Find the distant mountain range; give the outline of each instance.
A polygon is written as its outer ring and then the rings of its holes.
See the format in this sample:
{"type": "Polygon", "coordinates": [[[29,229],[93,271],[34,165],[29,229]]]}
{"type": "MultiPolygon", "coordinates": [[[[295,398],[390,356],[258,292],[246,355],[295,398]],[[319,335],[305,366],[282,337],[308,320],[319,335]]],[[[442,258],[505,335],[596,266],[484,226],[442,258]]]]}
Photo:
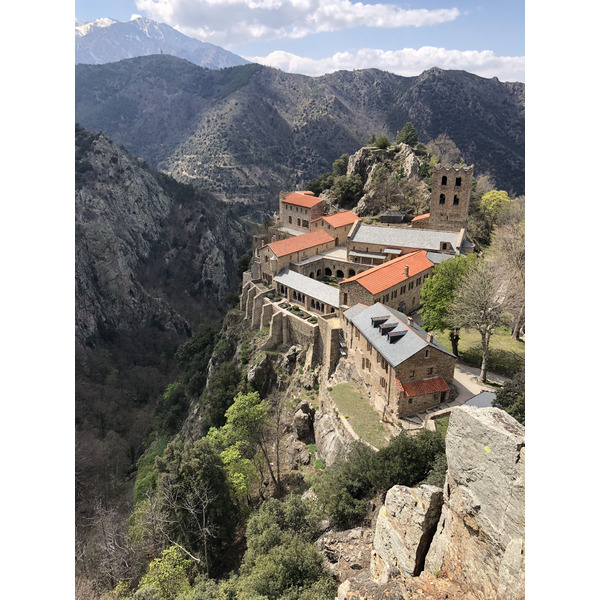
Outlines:
{"type": "Polygon", "coordinates": [[[77,65],[76,70],[76,120],[89,130],[102,130],[136,156],[182,180],[201,186],[223,199],[275,205],[280,190],[301,189],[307,182],[331,170],[333,161],[345,153],[352,154],[364,145],[372,133],[392,138],[410,121],[424,144],[443,133],[455,142],[467,162],[475,164],[475,177],[488,173],[494,178],[497,188],[516,194],[524,194],[524,132],[524,84],[487,79],[462,71],[449,71],[433,68],[416,77],[403,77],[377,70],[341,71],[319,77],[290,74],[255,63],[216,71],[203,69],[175,57],[154,55],[103,65],[77,65]]]}
{"type": "Polygon", "coordinates": [[[128,58],[158,54],[172,55],[189,61],[196,65],[211,69],[217,69],[248,64],[248,61],[217,46],[188,37],[167,25],[140,17],[127,22],[121,22],[105,18],[86,23],[75,22],[75,50],[76,64],[104,64],[128,58]]]}

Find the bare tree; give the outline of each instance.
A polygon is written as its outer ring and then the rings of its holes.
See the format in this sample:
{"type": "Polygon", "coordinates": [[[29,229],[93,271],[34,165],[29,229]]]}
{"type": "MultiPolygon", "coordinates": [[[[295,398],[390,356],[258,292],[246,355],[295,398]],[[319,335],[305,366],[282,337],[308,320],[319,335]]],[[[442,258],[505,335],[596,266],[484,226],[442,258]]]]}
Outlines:
{"type": "Polygon", "coordinates": [[[495,265],[482,259],[473,263],[461,282],[454,299],[449,308],[449,321],[456,327],[472,328],[480,332],[482,349],[482,360],[479,380],[483,382],[487,381],[490,339],[496,327],[501,324],[503,311],[511,300],[512,292],[500,276],[495,265]]]}
{"type": "Polygon", "coordinates": [[[499,275],[511,291],[510,300],[507,304],[506,309],[512,316],[512,339],[518,339],[525,319],[525,221],[513,218],[496,228],[492,236],[492,241],[489,251],[489,256],[498,269],[499,275]]]}

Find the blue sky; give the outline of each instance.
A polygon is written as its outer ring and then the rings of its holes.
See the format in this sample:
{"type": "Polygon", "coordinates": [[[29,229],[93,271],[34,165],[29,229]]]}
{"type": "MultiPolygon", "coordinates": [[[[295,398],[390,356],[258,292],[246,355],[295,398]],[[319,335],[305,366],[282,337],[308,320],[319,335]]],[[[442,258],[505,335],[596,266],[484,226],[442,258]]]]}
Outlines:
{"type": "Polygon", "coordinates": [[[433,66],[449,69],[462,69],[486,77],[496,76],[503,81],[525,81],[525,0],[434,0],[417,2],[329,0],[75,0],[75,18],[85,22],[104,17],[127,22],[134,14],[169,24],[187,35],[216,44],[250,60],[279,68],[285,71],[316,75],[337,70],[374,67],[406,76],[416,75],[433,66]]]}

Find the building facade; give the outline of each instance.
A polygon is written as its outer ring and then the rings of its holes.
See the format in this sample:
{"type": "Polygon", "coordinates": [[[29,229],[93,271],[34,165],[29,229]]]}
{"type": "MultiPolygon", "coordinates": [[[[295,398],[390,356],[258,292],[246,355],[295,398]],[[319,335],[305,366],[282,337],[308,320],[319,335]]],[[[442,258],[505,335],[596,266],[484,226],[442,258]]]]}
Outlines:
{"type": "Polygon", "coordinates": [[[466,228],[473,176],[473,166],[463,166],[443,167],[437,164],[432,171],[432,188],[430,206],[429,230],[459,231],[466,228]]]}
{"type": "Polygon", "coordinates": [[[348,356],[365,382],[371,386],[373,406],[381,415],[383,420],[391,422],[437,407],[449,398],[450,387],[452,383],[456,357],[429,334],[404,314],[380,303],[369,306],[358,304],[343,312],[341,326],[347,348],[348,356]]]}
{"type": "Polygon", "coordinates": [[[279,210],[279,222],[280,227],[301,233],[307,233],[311,231],[310,225],[311,221],[323,215],[325,202],[322,199],[315,197],[313,193],[308,191],[294,192],[288,194],[280,193],[279,210]]]}

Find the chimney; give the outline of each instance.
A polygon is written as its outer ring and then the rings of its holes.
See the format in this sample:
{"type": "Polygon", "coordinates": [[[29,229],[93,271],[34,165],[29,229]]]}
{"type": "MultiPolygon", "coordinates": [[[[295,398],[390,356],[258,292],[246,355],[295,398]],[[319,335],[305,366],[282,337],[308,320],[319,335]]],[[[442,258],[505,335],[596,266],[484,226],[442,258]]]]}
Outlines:
{"type": "Polygon", "coordinates": [[[430,343],[433,341],[434,337],[434,336],[433,332],[427,332],[427,342],[430,343]]]}
{"type": "Polygon", "coordinates": [[[409,267],[410,266],[406,265],[404,267],[404,274],[407,278],[409,275],[409,267]]]}
{"type": "Polygon", "coordinates": [[[408,326],[411,327],[413,326],[414,321],[412,317],[408,316],[407,315],[408,326]]]}

